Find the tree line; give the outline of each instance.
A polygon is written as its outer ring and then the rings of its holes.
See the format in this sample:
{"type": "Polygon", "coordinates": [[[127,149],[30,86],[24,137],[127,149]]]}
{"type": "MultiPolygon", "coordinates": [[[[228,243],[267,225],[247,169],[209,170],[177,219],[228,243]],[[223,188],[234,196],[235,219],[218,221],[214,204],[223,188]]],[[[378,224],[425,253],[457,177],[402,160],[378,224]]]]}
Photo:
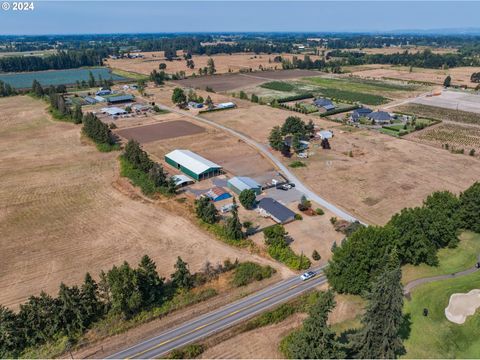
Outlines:
{"type": "Polygon", "coordinates": [[[178,256],[173,272],[168,280],[159,276],[155,262],[146,254],[135,269],[126,262],[119,266],[114,266],[106,272],[102,271],[97,283],[89,273],[85,275],[83,283],[79,286],[68,286],[61,282],[57,297],[41,292],[39,296],[32,296],[24,303],[20,305],[20,309],[18,313],[0,305],[0,358],[14,358],[20,356],[24,349],[40,345],[64,336],[73,342],[96,322],[104,318],[108,315],[119,316],[124,319],[129,319],[142,311],[160,306],[180,291],[188,291],[193,287],[204,283],[220,272],[231,270],[237,266],[238,262],[232,263],[227,261],[216,269],[210,268],[209,272],[192,274],[189,270],[187,263],[178,256]]]}
{"type": "Polygon", "coordinates": [[[149,157],[148,153],[143,150],[138,142],[132,139],[126,145],[122,156],[123,160],[128,162],[134,169],[139,171],[142,174],[153,184],[154,188],[159,190],[166,194],[174,194],[176,191],[176,186],[173,179],[164,169],[161,164],[155,162],[149,157]]]}
{"type": "Polygon", "coordinates": [[[23,72],[38,71],[54,69],[62,69],[77,68],[85,66],[101,66],[103,63],[103,58],[107,57],[109,53],[107,49],[103,48],[97,48],[93,49],[72,50],[64,51],[60,51],[54,54],[45,56],[22,56],[0,57],[0,72],[23,72]]]}
{"type": "Polygon", "coordinates": [[[94,114],[89,112],[83,116],[82,121],[83,125],[82,129],[83,133],[91,139],[97,144],[102,145],[113,145],[117,142],[111,130],[108,125],[103,122],[94,114]]]}
{"type": "Polygon", "coordinates": [[[341,245],[333,248],[333,255],[325,272],[333,289],[339,293],[360,294],[364,291],[372,288],[371,280],[377,276],[382,267],[385,254],[394,249],[401,264],[409,264],[418,265],[423,263],[433,266],[438,263],[437,252],[440,248],[457,246],[459,232],[465,230],[480,232],[480,182],[477,182],[458,196],[447,191],[435,192],[428,196],[421,207],[407,208],[394,215],[386,225],[381,227],[377,226],[362,227],[343,240],[341,245]]]}
{"type": "Polygon", "coordinates": [[[383,64],[387,64],[436,69],[444,68],[442,69],[464,66],[480,66],[480,58],[467,56],[459,52],[453,53],[437,54],[428,49],[423,51],[414,53],[407,51],[390,54],[367,54],[360,51],[358,52],[336,50],[328,52],[327,57],[333,57],[342,59],[341,63],[345,65],[383,64]]]}

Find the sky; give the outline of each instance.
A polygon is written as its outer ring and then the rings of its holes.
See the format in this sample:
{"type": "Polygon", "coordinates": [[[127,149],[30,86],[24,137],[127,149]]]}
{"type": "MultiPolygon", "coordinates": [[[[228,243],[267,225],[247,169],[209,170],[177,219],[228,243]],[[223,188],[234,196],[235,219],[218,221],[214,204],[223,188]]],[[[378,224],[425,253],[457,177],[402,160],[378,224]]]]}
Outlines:
{"type": "Polygon", "coordinates": [[[11,5],[9,10],[0,10],[0,35],[20,34],[25,35],[58,34],[179,32],[339,32],[379,32],[403,30],[426,30],[437,29],[480,28],[480,1],[314,1],[140,1],[136,0],[126,1],[42,1],[34,1],[34,11],[13,11],[11,5]]]}

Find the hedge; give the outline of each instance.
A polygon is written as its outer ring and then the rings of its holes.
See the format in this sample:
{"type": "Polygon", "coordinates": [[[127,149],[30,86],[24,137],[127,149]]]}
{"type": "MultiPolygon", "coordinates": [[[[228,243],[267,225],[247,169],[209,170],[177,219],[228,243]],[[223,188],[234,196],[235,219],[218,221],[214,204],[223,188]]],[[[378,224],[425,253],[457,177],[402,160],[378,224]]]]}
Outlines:
{"type": "Polygon", "coordinates": [[[304,255],[298,255],[288,246],[284,247],[280,246],[276,246],[270,245],[272,246],[268,246],[268,252],[271,257],[283,263],[292,269],[297,270],[301,270],[308,269],[311,264],[310,260],[304,255]]]}
{"type": "Polygon", "coordinates": [[[309,98],[313,98],[315,96],[311,93],[303,93],[305,94],[294,95],[282,98],[277,99],[277,101],[279,104],[281,103],[293,101],[297,100],[301,100],[309,98]]]}
{"type": "Polygon", "coordinates": [[[347,112],[357,109],[361,106],[358,105],[354,105],[354,106],[339,108],[325,112],[325,113],[320,114],[320,117],[324,117],[336,114],[347,112]]]}
{"type": "Polygon", "coordinates": [[[252,262],[245,262],[239,264],[234,271],[234,275],[232,279],[232,284],[236,287],[244,286],[255,281],[260,281],[264,279],[269,278],[275,273],[275,269],[269,266],[262,266],[256,263],[252,262]]]}

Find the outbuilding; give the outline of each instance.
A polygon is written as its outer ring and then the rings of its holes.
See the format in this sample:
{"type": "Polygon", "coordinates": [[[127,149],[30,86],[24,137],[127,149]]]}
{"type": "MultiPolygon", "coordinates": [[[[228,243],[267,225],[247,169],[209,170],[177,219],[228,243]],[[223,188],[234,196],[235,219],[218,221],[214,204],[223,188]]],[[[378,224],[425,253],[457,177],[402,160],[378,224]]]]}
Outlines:
{"type": "Polygon", "coordinates": [[[240,194],[244,190],[251,190],[255,191],[255,194],[259,195],[262,191],[262,185],[261,185],[251,178],[244,176],[235,176],[227,181],[227,187],[237,194],[240,194]]]}
{"type": "Polygon", "coordinates": [[[186,186],[194,183],[194,180],[189,177],[185,175],[180,174],[178,175],[173,175],[172,178],[177,188],[186,186]]]}
{"type": "Polygon", "coordinates": [[[109,104],[118,103],[130,102],[134,100],[135,98],[133,95],[129,94],[123,94],[125,95],[120,95],[110,96],[106,98],[109,104]]]}
{"type": "Polygon", "coordinates": [[[272,218],[276,223],[284,224],[293,221],[295,217],[295,213],[282,204],[275,200],[269,197],[265,197],[260,200],[257,206],[258,211],[263,215],[272,218]]]}
{"type": "Polygon", "coordinates": [[[321,140],[326,139],[331,139],[333,137],[333,133],[330,131],[326,130],[322,130],[316,133],[317,135],[321,140]]]}
{"type": "Polygon", "coordinates": [[[222,167],[220,165],[216,164],[189,150],[177,149],[165,155],[165,161],[170,165],[180,170],[185,174],[198,181],[219,175],[222,171],[222,167]]]}
{"type": "Polygon", "coordinates": [[[127,113],[127,111],[121,108],[117,107],[108,107],[106,108],[102,108],[101,111],[111,116],[117,116],[122,115],[127,113]]]}
{"type": "Polygon", "coordinates": [[[220,103],[215,107],[218,109],[222,109],[235,108],[236,106],[236,104],[232,102],[226,102],[224,103],[220,103]]]}
{"type": "Polygon", "coordinates": [[[216,202],[220,201],[225,200],[232,197],[231,194],[224,190],[223,188],[219,187],[214,187],[204,194],[208,197],[213,201],[216,202]]]}

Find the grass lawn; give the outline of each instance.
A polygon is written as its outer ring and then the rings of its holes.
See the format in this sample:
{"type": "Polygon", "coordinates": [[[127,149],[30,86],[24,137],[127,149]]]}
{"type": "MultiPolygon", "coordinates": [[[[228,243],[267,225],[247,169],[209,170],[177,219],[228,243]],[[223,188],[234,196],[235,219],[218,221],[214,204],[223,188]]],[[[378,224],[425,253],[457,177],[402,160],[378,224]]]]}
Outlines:
{"type": "Polygon", "coordinates": [[[460,242],[457,248],[451,249],[448,248],[440,249],[438,253],[439,265],[434,267],[423,264],[418,266],[406,265],[402,267],[402,283],[405,284],[415,279],[453,273],[470,268],[476,263],[478,255],[480,254],[480,234],[469,232],[461,233],[460,242]]]}
{"type": "Polygon", "coordinates": [[[464,324],[458,325],[447,320],[444,313],[444,309],[448,304],[450,295],[454,293],[463,293],[480,288],[480,272],[476,272],[467,276],[425,284],[415,289],[412,293],[412,300],[405,302],[404,313],[411,322],[410,331],[404,343],[407,353],[403,358],[480,358],[480,310],[476,312],[473,316],[469,316],[464,324]],[[424,308],[429,309],[429,314],[426,318],[422,313],[424,308]]]}

